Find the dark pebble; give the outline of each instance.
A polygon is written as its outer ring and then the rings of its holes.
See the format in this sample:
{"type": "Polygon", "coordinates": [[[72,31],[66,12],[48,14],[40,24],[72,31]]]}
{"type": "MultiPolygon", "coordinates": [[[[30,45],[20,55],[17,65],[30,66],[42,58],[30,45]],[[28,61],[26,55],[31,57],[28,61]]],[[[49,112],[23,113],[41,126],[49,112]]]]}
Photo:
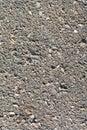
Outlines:
{"type": "Polygon", "coordinates": [[[61,84],[60,82],[60,88],[65,89],[67,89],[67,86],[65,84],[61,84]]]}
{"type": "Polygon", "coordinates": [[[25,63],[23,61],[19,61],[18,60],[17,65],[23,65],[25,63]]]}
{"type": "Polygon", "coordinates": [[[83,38],[81,41],[84,43],[87,43],[87,40],[83,38]]]}
{"type": "Polygon", "coordinates": [[[54,69],[57,67],[53,65],[52,66],[51,64],[51,68],[54,69]]]}
{"type": "Polygon", "coordinates": [[[29,61],[30,64],[32,62],[32,58],[31,57],[27,57],[27,59],[25,60],[29,61]]]}
{"type": "Polygon", "coordinates": [[[32,55],[36,55],[36,53],[33,49],[29,49],[29,50],[32,55]]]}

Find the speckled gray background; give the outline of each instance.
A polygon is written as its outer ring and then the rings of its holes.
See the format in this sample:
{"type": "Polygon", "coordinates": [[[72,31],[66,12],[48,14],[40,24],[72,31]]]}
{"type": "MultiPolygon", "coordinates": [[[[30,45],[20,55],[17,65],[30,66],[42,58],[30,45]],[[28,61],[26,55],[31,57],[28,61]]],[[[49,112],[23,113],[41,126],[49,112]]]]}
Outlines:
{"type": "Polygon", "coordinates": [[[0,130],[87,130],[87,0],[0,0],[0,130]]]}

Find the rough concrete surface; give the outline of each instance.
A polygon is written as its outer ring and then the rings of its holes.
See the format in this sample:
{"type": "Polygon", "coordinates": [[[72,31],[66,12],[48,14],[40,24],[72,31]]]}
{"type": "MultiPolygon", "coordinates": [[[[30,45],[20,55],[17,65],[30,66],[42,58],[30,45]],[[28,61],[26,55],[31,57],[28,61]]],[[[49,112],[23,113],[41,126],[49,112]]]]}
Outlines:
{"type": "Polygon", "coordinates": [[[0,130],[87,130],[87,0],[0,0],[0,130]]]}

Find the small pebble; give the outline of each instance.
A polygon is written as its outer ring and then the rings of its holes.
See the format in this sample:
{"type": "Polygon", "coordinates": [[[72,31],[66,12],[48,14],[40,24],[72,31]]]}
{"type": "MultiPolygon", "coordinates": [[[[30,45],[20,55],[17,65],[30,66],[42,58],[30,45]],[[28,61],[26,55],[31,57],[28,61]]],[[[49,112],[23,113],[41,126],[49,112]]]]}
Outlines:
{"type": "Polygon", "coordinates": [[[85,47],[87,45],[83,42],[81,42],[80,45],[81,47],[85,47]]]}
{"type": "Polygon", "coordinates": [[[31,15],[32,15],[32,12],[30,11],[27,12],[31,15]]]}
{"type": "Polygon", "coordinates": [[[39,16],[43,16],[43,12],[41,11],[39,11],[39,16]]]}
{"type": "Polygon", "coordinates": [[[11,38],[14,38],[15,37],[12,33],[11,36],[11,38]]]}
{"type": "Polygon", "coordinates": [[[64,74],[64,68],[61,68],[61,70],[64,74]]]}
{"type": "Polygon", "coordinates": [[[30,125],[36,128],[38,128],[42,125],[39,123],[33,123],[30,125]]]}
{"type": "Polygon", "coordinates": [[[58,21],[62,23],[64,23],[64,18],[62,17],[58,17],[58,21]]]}
{"type": "Polygon", "coordinates": [[[15,43],[14,39],[11,39],[10,41],[10,45],[13,46],[15,43]]]}
{"type": "Polygon", "coordinates": [[[70,29],[70,26],[67,24],[65,24],[65,28],[68,29],[70,29]]]}
{"type": "Polygon", "coordinates": [[[23,65],[24,63],[24,61],[19,61],[18,60],[17,65],[23,65]]]}
{"type": "Polygon", "coordinates": [[[36,117],[33,115],[31,115],[30,118],[33,119],[36,117]]]}
{"type": "Polygon", "coordinates": [[[51,64],[51,68],[54,69],[57,67],[53,65],[52,66],[51,64]]]}
{"type": "Polygon", "coordinates": [[[24,89],[22,89],[18,92],[20,92],[20,94],[25,93],[27,91],[24,89]]]}
{"type": "Polygon", "coordinates": [[[57,52],[59,58],[62,59],[63,59],[62,53],[61,52],[57,52]]]}
{"type": "Polygon", "coordinates": [[[52,119],[53,121],[58,119],[57,118],[55,115],[53,118],[52,116],[52,119]]]}
{"type": "Polygon", "coordinates": [[[51,58],[53,56],[50,54],[48,54],[48,57],[51,58]]]}
{"type": "Polygon", "coordinates": [[[30,38],[31,34],[29,34],[28,33],[27,38],[30,38]]]}
{"type": "Polygon", "coordinates": [[[27,110],[25,110],[25,111],[27,115],[31,115],[32,117],[32,112],[27,110]]]}
{"type": "Polygon", "coordinates": [[[86,5],[87,5],[87,0],[82,0],[83,4],[86,5]]]}
{"type": "Polygon", "coordinates": [[[78,27],[83,28],[85,26],[82,24],[78,24],[78,27]]]}
{"type": "Polygon", "coordinates": [[[26,61],[27,60],[30,64],[32,62],[32,58],[31,57],[27,57],[26,61]]]}
{"type": "Polygon", "coordinates": [[[84,43],[87,43],[87,40],[84,38],[83,37],[81,41],[84,43]]]}
{"type": "Polygon", "coordinates": [[[4,115],[4,117],[7,117],[7,115],[4,115]]]}
{"type": "Polygon", "coordinates": [[[22,125],[23,124],[26,122],[23,118],[21,121],[22,125]]]}
{"type": "Polygon", "coordinates": [[[73,4],[76,5],[77,3],[77,1],[74,1],[73,4]]]}
{"type": "Polygon", "coordinates": [[[16,121],[18,124],[21,123],[21,120],[17,119],[16,121]]]}
{"type": "Polygon", "coordinates": [[[78,34],[78,31],[76,30],[73,31],[74,34],[78,34]]]}
{"type": "Polygon", "coordinates": [[[56,128],[54,128],[54,130],[59,130],[56,128]]]}
{"type": "Polygon", "coordinates": [[[15,96],[16,97],[20,97],[20,95],[16,93],[15,96]]]}
{"type": "Polygon", "coordinates": [[[15,114],[14,112],[9,112],[9,116],[13,117],[15,114]]]}
{"type": "Polygon", "coordinates": [[[13,106],[17,108],[18,108],[18,105],[14,104],[13,106]]]}
{"type": "Polygon", "coordinates": [[[56,46],[53,46],[52,49],[54,51],[58,49],[56,46]]]}
{"type": "Polygon", "coordinates": [[[1,45],[4,43],[0,42],[0,46],[1,45]]]}
{"type": "Polygon", "coordinates": [[[50,52],[48,53],[52,53],[52,49],[47,50],[50,52]]]}
{"type": "Polygon", "coordinates": [[[50,20],[50,17],[46,17],[46,20],[50,20]]]}
{"type": "Polygon", "coordinates": [[[36,5],[37,8],[40,8],[41,6],[39,2],[37,2],[36,5]]]}

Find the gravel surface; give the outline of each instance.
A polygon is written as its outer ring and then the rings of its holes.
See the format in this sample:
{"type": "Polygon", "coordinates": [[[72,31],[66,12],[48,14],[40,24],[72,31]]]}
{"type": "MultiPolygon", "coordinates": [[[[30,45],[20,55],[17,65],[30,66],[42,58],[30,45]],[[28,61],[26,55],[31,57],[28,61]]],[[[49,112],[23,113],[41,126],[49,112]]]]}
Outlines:
{"type": "Polygon", "coordinates": [[[87,0],[0,0],[0,130],[87,130],[87,0]]]}

